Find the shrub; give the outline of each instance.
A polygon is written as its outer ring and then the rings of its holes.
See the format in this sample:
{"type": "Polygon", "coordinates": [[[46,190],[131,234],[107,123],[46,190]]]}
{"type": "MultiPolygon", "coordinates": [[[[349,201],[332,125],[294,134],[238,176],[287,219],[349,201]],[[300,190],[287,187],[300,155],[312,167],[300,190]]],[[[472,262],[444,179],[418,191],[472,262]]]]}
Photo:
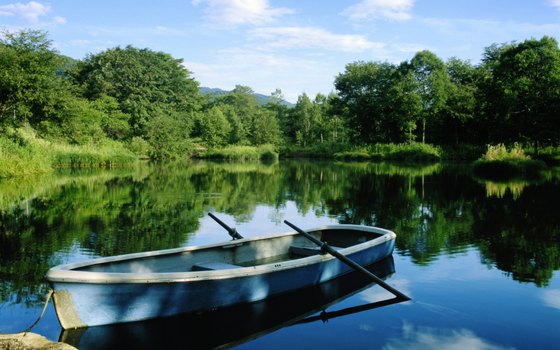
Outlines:
{"type": "Polygon", "coordinates": [[[477,176],[488,179],[501,180],[505,180],[513,178],[522,178],[527,177],[532,178],[540,176],[542,170],[546,169],[546,165],[543,161],[531,159],[518,144],[514,144],[512,148],[508,150],[504,144],[493,145],[488,146],[486,153],[478,160],[473,163],[473,171],[477,176]]]}
{"type": "Polygon", "coordinates": [[[232,160],[274,160],[278,159],[278,153],[273,145],[262,145],[260,146],[228,146],[220,149],[210,150],[199,155],[199,158],[232,160]]]}

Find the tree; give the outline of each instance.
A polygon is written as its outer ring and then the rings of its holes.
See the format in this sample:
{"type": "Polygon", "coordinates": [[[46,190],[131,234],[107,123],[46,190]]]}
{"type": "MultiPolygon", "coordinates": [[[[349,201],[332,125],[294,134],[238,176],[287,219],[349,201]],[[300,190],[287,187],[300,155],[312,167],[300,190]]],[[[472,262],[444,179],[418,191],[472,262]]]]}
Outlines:
{"type": "Polygon", "coordinates": [[[190,130],[184,129],[183,124],[177,116],[172,114],[165,114],[161,113],[153,116],[149,120],[145,126],[146,136],[146,140],[150,146],[149,156],[154,159],[170,159],[179,158],[187,155],[193,148],[189,140],[190,130]]]}
{"type": "Polygon", "coordinates": [[[429,51],[425,50],[417,53],[410,62],[405,62],[401,65],[405,70],[411,73],[415,80],[415,91],[420,97],[422,108],[420,116],[422,131],[422,142],[425,143],[426,139],[426,125],[428,120],[434,121],[438,114],[444,108],[447,98],[447,90],[449,85],[449,81],[444,63],[436,55],[429,51]]]}
{"type": "Polygon", "coordinates": [[[51,43],[44,32],[33,30],[27,30],[14,33],[6,32],[0,38],[0,128],[4,125],[20,125],[25,122],[29,122],[33,125],[52,118],[56,118],[57,112],[68,96],[68,91],[59,73],[63,62],[62,57],[51,47],[51,43]]]}
{"type": "Polygon", "coordinates": [[[290,122],[289,134],[296,143],[301,146],[306,146],[314,141],[315,141],[312,133],[312,129],[314,114],[314,105],[306,93],[299,96],[295,107],[290,112],[289,118],[290,122]]]}
{"type": "Polygon", "coordinates": [[[347,108],[347,120],[348,126],[357,135],[357,140],[366,143],[402,141],[404,130],[410,130],[409,119],[415,117],[409,114],[414,111],[407,99],[412,85],[407,83],[407,75],[398,70],[395,66],[389,63],[371,62],[356,62],[346,66],[345,73],[338,75],[335,80],[335,86],[341,100],[347,108]],[[407,103],[401,105],[402,101],[407,103]]]}
{"type": "Polygon", "coordinates": [[[280,129],[276,115],[272,112],[263,108],[254,116],[254,124],[252,130],[252,143],[255,145],[272,144],[276,145],[280,143],[281,137],[281,133],[280,129]]]}
{"type": "Polygon", "coordinates": [[[537,151],[539,143],[552,143],[557,142],[560,132],[560,126],[558,112],[560,105],[560,52],[557,41],[553,38],[545,36],[539,40],[533,39],[517,44],[513,43],[500,46],[494,45],[486,49],[482,67],[486,73],[482,86],[486,100],[486,111],[489,116],[494,119],[501,128],[510,132],[501,135],[504,141],[531,141],[537,151]]]}
{"type": "Polygon", "coordinates": [[[290,128],[290,124],[288,116],[289,112],[289,107],[286,105],[283,94],[281,90],[277,88],[270,96],[269,101],[265,106],[265,108],[275,113],[279,126],[283,135],[286,136],[290,128]]]}
{"type": "Polygon", "coordinates": [[[223,96],[218,97],[214,103],[222,108],[232,128],[231,142],[237,144],[246,144],[254,142],[252,133],[254,128],[255,117],[259,109],[256,98],[253,91],[250,87],[240,85],[236,85],[233,91],[223,96]],[[224,106],[229,106],[229,108],[224,108],[224,106]]]}
{"type": "Polygon", "coordinates": [[[232,129],[227,119],[222,112],[219,107],[215,106],[205,112],[200,122],[201,139],[209,146],[212,147],[224,146],[229,141],[228,136],[232,129]]]}
{"type": "Polygon", "coordinates": [[[88,57],[79,64],[73,76],[76,82],[80,86],[85,97],[94,100],[107,96],[115,98],[120,106],[121,111],[130,116],[129,122],[134,136],[145,136],[147,124],[155,117],[162,114],[173,115],[182,128],[191,129],[194,121],[193,113],[199,110],[202,98],[198,90],[198,83],[190,77],[191,73],[183,65],[181,59],[175,59],[171,55],[146,49],[138,49],[128,45],[125,49],[118,47],[88,57]]]}
{"type": "Polygon", "coordinates": [[[476,103],[476,70],[469,61],[465,61],[455,58],[450,58],[446,64],[446,68],[450,81],[446,103],[442,110],[440,123],[438,123],[440,128],[436,134],[437,140],[442,143],[453,143],[458,144],[461,138],[464,141],[474,142],[476,137],[472,133],[473,127],[467,127],[474,118],[476,103]]]}

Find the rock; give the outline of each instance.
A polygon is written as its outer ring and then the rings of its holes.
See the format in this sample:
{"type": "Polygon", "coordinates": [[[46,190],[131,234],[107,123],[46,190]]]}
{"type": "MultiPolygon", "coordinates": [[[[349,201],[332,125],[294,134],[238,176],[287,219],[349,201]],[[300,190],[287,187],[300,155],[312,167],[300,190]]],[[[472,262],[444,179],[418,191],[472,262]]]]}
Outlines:
{"type": "Polygon", "coordinates": [[[35,333],[18,333],[16,334],[0,334],[0,350],[38,350],[36,349],[45,350],[71,350],[76,348],[64,343],[58,342],[52,342],[43,336],[35,333]]]}

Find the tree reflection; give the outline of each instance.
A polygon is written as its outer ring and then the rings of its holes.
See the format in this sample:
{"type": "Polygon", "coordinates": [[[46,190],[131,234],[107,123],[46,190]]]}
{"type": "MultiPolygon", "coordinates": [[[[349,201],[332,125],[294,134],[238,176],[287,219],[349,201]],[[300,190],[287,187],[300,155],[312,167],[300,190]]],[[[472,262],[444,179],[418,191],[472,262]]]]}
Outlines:
{"type": "Polygon", "coordinates": [[[0,290],[1,301],[31,302],[44,293],[43,277],[49,267],[72,258],[72,249],[89,256],[106,256],[124,253],[176,247],[186,243],[191,235],[199,229],[200,220],[209,210],[231,214],[239,222],[251,220],[257,206],[267,206],[275,214],[262,220],[281,221],[278,216],[287,202],[294,202],[301,216],[311,212],[319,217],[330,216],[342,223],[373,225],[389,228],[397,232],[397,253],[409,256],[416,264],[429,264],[443,254],[454,254],[474,245],[480,249],[483,263],[494,265],[516,280],[546,286],[554,270],[560,269],[560,217],[557,213],[557,200],[560,196],[560,186],[555,176],[540,184],[524,184],[522,192],[487,197],[487,189],[469,175],[466,169],[437,165],[425,167],[399,166],[392,164],[328,162],[297,160],[270,164],[249,163],[182,162],[151,165],[144,164],[135,169],[71,172],[20,181],[0,181],[0,290]]]}

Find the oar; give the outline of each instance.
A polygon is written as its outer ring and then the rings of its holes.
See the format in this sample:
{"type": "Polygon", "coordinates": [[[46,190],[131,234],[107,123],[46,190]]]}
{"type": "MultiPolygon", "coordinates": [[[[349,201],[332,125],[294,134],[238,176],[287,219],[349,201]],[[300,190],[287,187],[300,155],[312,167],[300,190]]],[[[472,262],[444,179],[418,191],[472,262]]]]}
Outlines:
{"type": "Polygon", "coordinates": [[[214,215],[212,213],[208,213],[208,215],[212,218],[219,224],[228,231],[229,235],[235,240],[237,239],[241,239],[244,237],[237,232],[235,228],[232,228],[227,225],[214,215]]]}
{"type": "Polygon", "coordinates": [[[294,225],[286,220],[283,222],[292,228],[320,247],[322,251],[327,252],[349,266],[367,276],[380,286],[393,294],[398,298],[406,300],[410,300],[410,298],[404,294],[392,287],[386,283],[381,279],[360,265],[337,251],[331,247],[326,243],[318,239],[294,225]]]}

